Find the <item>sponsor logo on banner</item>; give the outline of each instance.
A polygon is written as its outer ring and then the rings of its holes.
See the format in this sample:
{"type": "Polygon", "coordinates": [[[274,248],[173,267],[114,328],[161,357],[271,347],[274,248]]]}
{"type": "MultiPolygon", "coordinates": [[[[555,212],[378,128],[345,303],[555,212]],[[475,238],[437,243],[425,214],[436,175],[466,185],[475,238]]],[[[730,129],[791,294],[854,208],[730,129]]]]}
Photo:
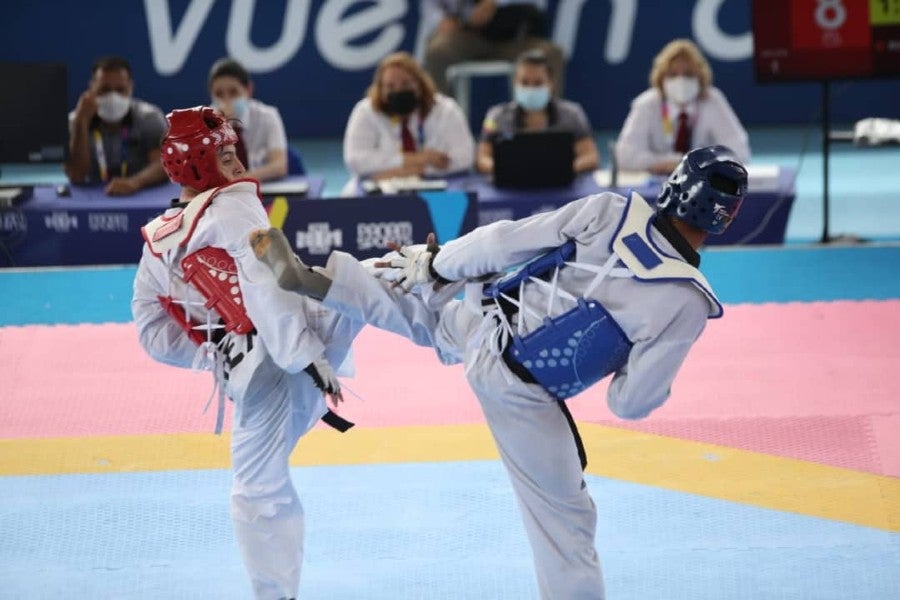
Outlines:
{"type": "Polygon", "coordinates": [[[0,213],[0,233],[23,233],[27,232],[27,220],[23,212],[17,211],[4,211],[0,213]]]}
{"type": "Polygon", "coordinates": [[[316,222],[308,224],[306,231],[296,231],[295,243],[296,249],[305,249],[312,255],[328,255],[334,247],[340,248],[343,247],[343,234],[341,229],[331,229],[330,223],[326,222],[316,222]]]}
{"type": "MultiPolygon", "coordinates": [[[[414,55],[422,55],[434,23],[425,18],[409,24],[407,14],[416,11],[415,4],[399,0],[360,2],[356,0],[323,0],[317,13],[311,10],[315,3],[310,0],[284,0],[279,38],[260,46],[251,35],[258,14],[257,3],[252,0],[231,2],[227,19],[217,21],[216,30],[205,27],[216,4],[215,0],[190,0],[177,3],[180,9],[172,10],[169,1],[144,0],[150,55],[157,73],[168,77],[181,71],[201,37],[201,31],[224,42],[227,53],[253,72],[264,73],[276,71],[290,62],[305,43],[313,43],[325,63],[338,70],[359,71],[372,68],[386,55],[398,49],[407,37],[415,39],[414,55]]],[[[692,10],[691,35],[708,55],[721,60],[737,61],[749,58],[752,52],[752,36],[750,31],[729,32],[719,26],[719,15],[725,0],[698,0],[681,10],[692,10]]],[[[638,25],[638,0],[611,0],[602,55],[606,62],[619,65],[628,59],[638,25]]],[[[569,0],[559,2],[554,15],[548,15],[554,24],[551,37],[571,61],[575,52],[587,0],[569,0]]],[[[807,4],[818,1],[826,19],[836,19],[833,15],[841,6],[841,0],[803,0],[807,4]]],[[[590,33],[594,36],[604,23],[596,23],[590,33]]],[[[654,15],[654,11],[645,11],[645,15],[654,15]]]]}
{"type": "Polygon", "coordinates": [[[414,243],[413,236],[413,223],[408,221],[399,222],[363,222],[357,224],[357,246],[360,251],[386,248],[388,243],[392,242],[402,245],[409,245],[414,243]]]}
{"type": "Polygon", "coordinates": [[[90,232],[117,232],[128,233],[129,227],[128,213],[122,213],[104,212],[102,213],[88,213],[88,227],[90,232]]]}
{"type": "Polygon", "coordinates": [[[70,230],[78,228],[78,216],[65,211],[55,211],[43,217],[46,228],[60,233],[68,233],[70,230]]]}

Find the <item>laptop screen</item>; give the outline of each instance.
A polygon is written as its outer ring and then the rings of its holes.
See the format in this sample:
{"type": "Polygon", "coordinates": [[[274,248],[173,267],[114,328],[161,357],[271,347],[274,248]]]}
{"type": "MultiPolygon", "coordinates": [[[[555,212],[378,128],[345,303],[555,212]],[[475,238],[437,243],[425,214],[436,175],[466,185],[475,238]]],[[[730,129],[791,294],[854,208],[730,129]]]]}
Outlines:
{"type": "Polygon", "coordinates": [[[498,137],[493,140],[494,176],[494,186],[501,188],[540,188],[563,187],[570,185],[574,178],[574,134],[570,131],[563,131],[550,129],[539,131],[518,131],[510,137],[498,137]]]}

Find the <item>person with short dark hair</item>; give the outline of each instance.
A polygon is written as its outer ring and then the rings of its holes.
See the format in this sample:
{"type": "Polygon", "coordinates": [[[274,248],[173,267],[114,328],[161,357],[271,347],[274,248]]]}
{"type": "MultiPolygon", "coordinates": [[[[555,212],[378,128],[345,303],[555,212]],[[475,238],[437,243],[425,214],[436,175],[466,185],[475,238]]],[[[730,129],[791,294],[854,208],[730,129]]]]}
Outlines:
{"type": "Polygon", "coordinates": [[[574,135],[574,153],[573,170],[577,173],[592,171],[600,166],[600,156],[594,140],[594,133],[584,110],[578,103],[557,97],[555,93],[555,74],[546,53],[540,49],[532,49],[521,54],[517,60],[515,74],[514,97],[512,101],[494,106],[489,109],[483,122],[481,137],[477,150],[476,166],[479,171],[485,173],[493,173],[493,140],[499,137],[508,137],[517,131],[537,131],[549,129],[571,131],[574,135]]]}
{"type": "Polygon", "coordinates": [[[555,74],[558,88],[561,93],[565,77],[564,68],[564,56],[562,50],[547,37],[546,1],[540,0],[423,0],[422,7],[424,27],[432,30],[424,53],[423,65],[443,93],[450,93],[446,75],[447,68],[464,61],[515,60],[517,56],[527,49],[539,48],[545,52],[555,74]]]}
{"type": "Polygon", "coordinates": [[[238,155],[248,170],[247,175],[262,181],[285,177],[288,173],[288,141],[284,125],[279,110],[254,98],[254,83],[249,73],[241,63],[231,58],[222,58],[214,63],[210,70],[208,84],[212,104],[227,118],[234,120],[233,125],[240,139],[237,147],[238,155]]]}
{"type": "Polygon", "coordinates": [[[166,177],[159,161],[159,146],[167,128],[162,111],[156,106],[133,97],[134,85],[131,66],[126,59],[116,56],[98,58],[93,64],[88,88],[80,96],[76,107],[69,115],[69,154],[65,166],[66,175],[73,184],[103,184],[108,195],[130,195],[143,188],[164,182],[166,177]]]}

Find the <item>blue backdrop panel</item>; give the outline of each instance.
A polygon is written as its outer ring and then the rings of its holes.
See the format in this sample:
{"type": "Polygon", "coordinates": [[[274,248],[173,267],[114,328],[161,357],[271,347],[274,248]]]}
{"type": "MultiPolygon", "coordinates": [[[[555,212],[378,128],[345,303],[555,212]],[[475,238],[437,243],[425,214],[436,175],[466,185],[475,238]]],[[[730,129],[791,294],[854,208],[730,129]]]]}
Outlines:
{"type": "MultiPolygon", "coordinates": [[[[89,79],[91,62],[100,55],[120,54],[132,61],[137,95],[159,105],[165,110],[208,102],[206,80],[209,67],[220,56],[231,55],[245,63],[253,74],[259,98],[280,108],[290,136],[341,136],[352,105],[362,96],[378,61],[393,50],[417,50],[421,3],[405,0],[152,0],[120,2],[41,0],[14,3],[5,8],[0,60],[65,62],[69,67],[69,105],[73,107],[89,79]]],[[[737,0],[683,0],[676,2],[549,0],[552,36],[569,54],[566,95],[583,104],[595,128],[620,128],[632,98],[645,88],[652,58],[667,41],[680,36],[695,39],[710,60],[717,84],[723,89],[746,125],[807,122],[819,116],[821,88],[817,83],[756,85],[753,73],[749,2],[737,0]]],[[[868,116],[897,117],[900,81],[838,82],[832,91],[834,121],[850,121],[868,116]]],[[[477,98],[473,106],[479,112],[505,90],[491,85],[475,87],[492,98],[477,98]]]]}
{"type": "Polygon", "coordinates": [[[447,241],[474,229],[478,223],[478,206],[474,194],[454,191],[428,193],[421,195],[413,194],[301,201],[292,203],[282,229],[300,257],[312,264],[322,264],[332,250],[342,250],[361,260],[385,255],[388,241],[403,244],[424,243],[428,234],[434,232],[440,241],[447,241]]]}

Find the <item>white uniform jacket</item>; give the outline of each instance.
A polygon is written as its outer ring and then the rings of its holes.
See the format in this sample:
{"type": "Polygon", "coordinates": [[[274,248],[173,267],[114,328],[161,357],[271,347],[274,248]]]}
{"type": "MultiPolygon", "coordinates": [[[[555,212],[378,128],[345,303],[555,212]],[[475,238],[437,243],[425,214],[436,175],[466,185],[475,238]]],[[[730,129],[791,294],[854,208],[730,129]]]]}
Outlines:
{"type": "MultiPolygon", "coordinates": [[[[618,168],[622,170],[646,170],[655,163],[667,160],[680,160],[682,154],[673,150],[673,143],[677,122],[677,115],[669,114],[671,126],[669,131],[665,130],[663,115],[663,97],[657,88],[649,88],[634,99],[616,143],[615,151],[618,168]]],[[[705,95],[690,107],[692,130],[691,144],[693,148],[718,144],[729,147],[741,163],[748,163],[751,156],[747,133],[722,92],[714,87],[709,87],[705,95]]]]}
{"type": "MultiPolygon", "coordinates": [[[[241,335],[231,332],[219,346],[225,353],[227,376],[226,393],[238,403],[249,394],[257,395],[260,386],[288,385],[292,394],[305,396],[292,403],[295,411],[302,410],[306,415],[295,415],[297,422],[306,422],[309,428],[326,412],[323,396],[312,384],[312,380],[303,370],[314,360],[324,355],[335,368],[342,364],[361,325],[344,318],[314,302],[279,288],[271,271],[254,256],[249,240],[250,231],[271,227],[258,195],[258,183],[254,180],[242,180],[222,188],[194,221],[195,226],[180,245],[156,257],[149,244],[145,244],[134,283],[132,310],[142,346],[152,358],[163,363],[191,369],[198,357],[198,348],[166,312],[157,296],[169,296],[198,303],[187,308],[194,321],[205,322],[207,312],[202,306],[203,299],[193,287],[182,281],[180,263],[183,257],[197,250],[210,246],[226,250],[236,263],[239,286],[247,313],[255,327],[255,333],[241,335]],[[283,375],[269,382],[253,378],[256,373],[272,373],[272,362],[283,375]],[[270,365],[268,369],[258,369],[265,363],[270,365]]],[[[181,209],[169,209],[163,217],[173,221],[181,209]]]]}
{"type": "MultiPolygon", "coordinates": [[[[708,318],[720,316],[722,309],[702,275],[684,260],[674,247],[651,223],[655,211],[637,194],[629,200],[611,192],[579,199],[555,211],[516,221],[502,221],[487,225],[444,245],[432,263],[436,273],[452,281],[475,279],[493,273],[501,273],[559,246],[572,238],[576,243],[575,262],[601,266],[610,258],[613,242],[631,231],[641,233],[655,253],[667,259],[668,274],[661,278],[634,268],[639,277],[605,277],[588,296],[600,302],[618,323],[633,345],[626,365],[616,373],[609,388],[608,403],[614,413],[623,418],[643,418],[667,399],[674,378],[689,350],[704,328],[708,318]],[[630,216],[627,227],[620,229],[626,208],[630,216]]],[[[572,300],[557,297],[548,315],[547,309],[549,293],[546,287],[531,282],[525,284],[522,300],[532,310],[546,316],[557,316],[575,306],[572,300]]],[[[580,298],[593,280],[593,274],[574,267],[567,267],[559,271],[558,287],[580,298]]],[[[469,285],[467,289],[466,311],[480,306],[482,285],[469,285]]],[[[524,318],[523,335],[542,325],[538,318],[524,318]]],[[[441,339],[442,326],[437,329],[436,344],[459,347],[459,343],[441,339]]]]}

